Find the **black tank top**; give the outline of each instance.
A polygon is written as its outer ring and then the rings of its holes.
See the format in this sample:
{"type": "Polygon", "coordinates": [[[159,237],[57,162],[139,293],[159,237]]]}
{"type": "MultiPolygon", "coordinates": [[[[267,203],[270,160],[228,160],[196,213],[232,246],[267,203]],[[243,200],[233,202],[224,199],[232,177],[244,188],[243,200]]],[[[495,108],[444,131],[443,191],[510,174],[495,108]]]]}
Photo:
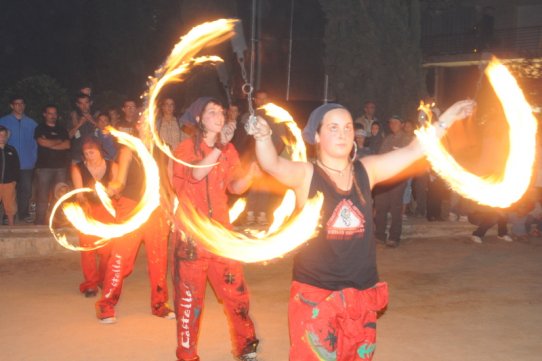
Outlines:
{"type": "Polygon", "coordinates": [[[321,220],[317,235],[301,248],[294,260],[293,276],[294,280],[328,290],[338,290],[346,288],[354,288],[363,290],[374,286],[378,281],[375,246],[373,234],[372,201],[367,173],[361,162],[354,162],[354,176],[364,199],[360,199],[354,184],[349,192],[338,190],[322,169],[315,164],[309,191],[309,197],[315,196],[318,190],[324,194],[324,202],[321,212],[321,220]]]}
{"type": "Polygon", "coordinates": [[[134,155],[131,160],[127,173],[126,184],[122,193],[123,196],[135,201],[139,202],[144,192],[144,171],[139,158],[134,155]]]}
{"type": "MultiPolygon", "coordinates": [[[[82,177],[83,187],[87,187],[94,188],[96,181],[86,166],[83,162],[79,162],[77,165],[80,171],[82,177]]],[[[105,186],[107,186],[111,180],[112,175],[111,168],[111,160],[105,160],[106,164],[106,170],[103,176],[99,181],[105,186]]]]}
{"type": "MultiPolygon", "coordinates": [[[[95,188],[96,181],[84,163],[85,162],[80,162],[76,164],[80,171],[82,179],[83,187],[95,188]]],[[[112,179],[112,172],[111,167],[112,161],[108,160],[105,160],[106,164],[106,170],[101,180],[97,180],[104,185],[106,188],[112,179]]],[[[95,194],[87,193],[87,199],[91,202],[99,202],[98,198],[95,194]]]]}

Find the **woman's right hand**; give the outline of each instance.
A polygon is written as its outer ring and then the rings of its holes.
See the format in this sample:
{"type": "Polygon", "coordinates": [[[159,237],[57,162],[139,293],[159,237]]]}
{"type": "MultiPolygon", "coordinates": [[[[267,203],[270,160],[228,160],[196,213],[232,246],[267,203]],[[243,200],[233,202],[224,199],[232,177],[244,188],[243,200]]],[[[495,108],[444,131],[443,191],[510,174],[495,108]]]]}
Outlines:
{"type": "Polygon", "coordinates": [[[446,110],[439,118],[439,124],[446,128],[450,127],[455,121],[466,118],[473,115],[477,103],[473,100],[462,100],[455,103],[446,110]]]}
{"type": "Polygon", "coordinates": [[[259,116],[257,116],[256,121],[251,128],[251,133],[257,142],[265,139],[271,136],[272,135],[272,131],[269,125],[265,119],[259,116]]]}

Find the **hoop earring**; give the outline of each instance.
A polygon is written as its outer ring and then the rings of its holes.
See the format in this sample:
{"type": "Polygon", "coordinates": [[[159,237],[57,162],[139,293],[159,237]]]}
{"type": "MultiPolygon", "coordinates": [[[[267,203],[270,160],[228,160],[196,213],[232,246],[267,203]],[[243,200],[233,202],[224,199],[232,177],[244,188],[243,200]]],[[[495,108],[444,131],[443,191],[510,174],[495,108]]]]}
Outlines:
{"type": "Polygon", "coordinates": [[[354,151],[352,157],[350,159],[352,162],[356,160],[358,147],[357,148],[357,144],[354,140],[353,147],[354,145],[354,151]]]}

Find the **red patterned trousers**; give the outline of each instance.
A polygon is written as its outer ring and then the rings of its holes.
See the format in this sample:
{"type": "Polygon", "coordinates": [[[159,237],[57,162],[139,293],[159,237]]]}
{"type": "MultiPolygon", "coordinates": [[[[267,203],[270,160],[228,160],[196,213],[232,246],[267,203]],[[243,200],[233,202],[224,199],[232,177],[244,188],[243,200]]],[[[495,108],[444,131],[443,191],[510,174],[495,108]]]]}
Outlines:
{"type": "Polygon", "coordinates": [[[336,361],[371,360],[376,346],[376,326],[377,312],[385,307],[388,301],[388,289],[386,283],[378,283],[372,288],[361,290],[349,288],[338,291],[326,290],[306,284],[294,281],[291,287],[289,307],[289,325],[291,346],[289,360],[294,361],[336,361]]]}

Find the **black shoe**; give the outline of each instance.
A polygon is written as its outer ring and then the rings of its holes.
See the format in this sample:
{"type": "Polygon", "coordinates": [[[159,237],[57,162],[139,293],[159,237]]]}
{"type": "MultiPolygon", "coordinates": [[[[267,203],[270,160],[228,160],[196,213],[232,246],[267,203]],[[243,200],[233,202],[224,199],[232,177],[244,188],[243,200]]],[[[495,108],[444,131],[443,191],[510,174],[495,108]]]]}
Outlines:
{"type": "Polygon", "coordinates": [[[85,297],[87,298],[96,297],[98,290],[96,289],[88,289],[83,292],[85,297]]]}
{"type": "Polygon", "coordinates": [[[391,248],[395,248],[399,246],[399,242],[394,240],[387,240],[385,244],[386,244],[386,246],[391,248]]]}

